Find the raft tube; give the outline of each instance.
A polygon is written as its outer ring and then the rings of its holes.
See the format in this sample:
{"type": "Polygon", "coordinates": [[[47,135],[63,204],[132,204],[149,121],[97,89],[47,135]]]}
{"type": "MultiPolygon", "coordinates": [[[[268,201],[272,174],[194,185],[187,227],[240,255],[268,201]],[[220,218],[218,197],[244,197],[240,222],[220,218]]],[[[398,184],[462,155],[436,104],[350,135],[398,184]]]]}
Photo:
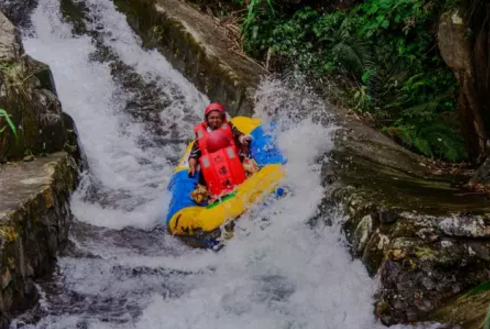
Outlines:
{"type": "Polygon", "coordinates": [[[167,188],[172,194],[167,217],[167,227],[170,233],[180,237],[189,245],[197,247],[208,247],[213,248],[221,242],[221,227],[226,223],[240,216],[251,206],[262,202],[273,193],[280,193],[279,183],[284,176],[284,166],[286,160],[277,147],[271,133],[275,127],[271,123],[266,130],[260,119],[244,117],[236,117],[230,120],[241,132],[252,136],[252,141],[250,147],[251,155],[259,166],[259,170],[247,179],[233,191],[211,204],[196,204],[191,198],[190,194],[195,188],[200,176],[188,177],[188,157],[193,145],[194,140],[188,145],[176,168],[167,188]]]}

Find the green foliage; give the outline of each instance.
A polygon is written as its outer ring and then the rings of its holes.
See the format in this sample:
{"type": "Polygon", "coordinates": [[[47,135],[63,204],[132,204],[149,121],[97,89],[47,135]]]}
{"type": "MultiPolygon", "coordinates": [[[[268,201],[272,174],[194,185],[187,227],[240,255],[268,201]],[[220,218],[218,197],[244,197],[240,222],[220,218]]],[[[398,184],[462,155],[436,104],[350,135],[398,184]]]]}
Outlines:
{"type": "Polygon", "coordinates": [[[254,39],[257,37],[258,29],[258,25],[254,24],[258,21],[263,14],[263,4],[268,5],[268,12],[266,12],[266,15],[269,14],[274,17],[274,10],[272,4],[272,0],[251,0],[248,6],[248,10],[243,25],[242,31],[246,38],[250,38],[254,39]]]}
{"type": "Polygon", "coordinates": [[[456,116],[455,95],[458,89],[457,82],[438,54],[433,28],[439,14],[448,5],[442,0],[368,0],[348,11],[337,10],[327,13],[321,13],[309,7],[305,7],[292,13],[273,10],[270,1],[250,1],[247,17],[243,27],[244,49],[255,57],[262,58],[271,53],[286,67],[293,65],[315,79],[328,75],[332,77],[343,77],[342,85],[347,86],[344,103],[359,112],[370,114],[383,129],[402,143],[427,156],[444,158],[451,161],[458,161],[466,158],[464,143],[458,128],[458,121],[456,116]]]}
{"type": "Polygon", "coordinates": [[[451,128],[443,124],[435,123],[425,127],[410,125],[403,125],[403,124],[382,129],[391,135],[400,139],[403,144],[413,148],[426,156],[444,158],[448,159],[450,161],[456,161],[467,156],[466,152],[463,146],[464,142],[458,134],[451,128]]]}
{"type": "Polygon", "coordinates": [[[11,122],[10,116],[4,109],[0,109],[0,119],[5,119],[7,123],[5,126],[1,127],[0,128],[0,134],[2,134],[8,126],[16,137],[17,137],[17,134],[15,126],[12,121],[11,122]]]}
{"type": "Polygon", "coordinates": [[[460,298],[465,298],[471,296],[490,290],[490,280],[489,280],[475,287],[468,292],[460,298]]]}

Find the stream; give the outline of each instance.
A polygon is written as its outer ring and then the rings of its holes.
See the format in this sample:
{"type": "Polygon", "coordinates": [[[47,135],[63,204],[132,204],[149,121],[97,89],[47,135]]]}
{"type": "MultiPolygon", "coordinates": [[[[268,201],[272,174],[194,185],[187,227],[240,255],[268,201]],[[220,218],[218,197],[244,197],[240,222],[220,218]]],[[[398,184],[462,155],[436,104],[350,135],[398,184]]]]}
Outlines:
{"type": "Polygon", "coordinates": [[[54,274],[36,283],[42,297],[38,305],[13,321],[11,328],[194,328],[372,329],[385,327],[373,316],[376,280],[369,277],[362,263],[350,256],[341,228],[344,216],[334,209],[318,214],[327,187],[321,185],[321,168],[325,153],[332,149],[331,134],[335,129],[323,104],[301,91],[289,91],[280,80],[264,80],[257,94],[256,117],[278,122],[278,144],[288,159],[286,184],[290,190],[287,196],[253,208],[237,222],[235,236],[218,252],[190,248],[166,233],[165,218],[170,194],[164,190],[187,143],[193,136],[192,127],[201,120],[204,108],[210,100],[174,69],[158,51],[143,49],[141,41],[109,0],[82,0],[78,3],[84,7],[84,31],[75,31],[73,23],[62,14],[59,0],[40,0],[32,16],[32,27],[23,31],[23,41],[27,54],[51,66],[63,109],[75,119],[82,145],[88,160],[88,170],[82,173],[82,181],[72,198],[72,210],[77,220],[72,224],[68,249],[60,256],[54,274]]]}

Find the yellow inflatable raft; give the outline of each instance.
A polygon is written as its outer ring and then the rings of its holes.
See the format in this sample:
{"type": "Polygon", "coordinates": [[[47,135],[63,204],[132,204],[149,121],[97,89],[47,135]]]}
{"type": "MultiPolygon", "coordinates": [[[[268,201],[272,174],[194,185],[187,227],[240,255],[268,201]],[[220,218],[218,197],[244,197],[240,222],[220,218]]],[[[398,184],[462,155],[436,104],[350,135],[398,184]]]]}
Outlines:
{"type": "Polygon", "coordinates": [[[251,155],[259,166],[259,170],[249,177],[231,193],[210,204],[196,204],[191,197],[191,192],[195,189],[198,179],[198,174],[193,177],[188,177],[188,157],[193,145],[194,140],[188,145],[175,170],[167,189],[173,193],[167,216],[167,226],[170,233],[179,236],[189,245],[201,247],[214,247],[220,244],[222,232],[221,228],[229,221],[238,217],[242,214],[252,205],[262,202],[274,192],[281,196],[282,191],[278,186],[284,175],[283,167],[286,161],[275,144],[273,135],[274,125],[270,124],[264,128],[260,119],[244,117],[236,117],[230,120],[240,131],[253,137],[250,147],[251,155]]]}

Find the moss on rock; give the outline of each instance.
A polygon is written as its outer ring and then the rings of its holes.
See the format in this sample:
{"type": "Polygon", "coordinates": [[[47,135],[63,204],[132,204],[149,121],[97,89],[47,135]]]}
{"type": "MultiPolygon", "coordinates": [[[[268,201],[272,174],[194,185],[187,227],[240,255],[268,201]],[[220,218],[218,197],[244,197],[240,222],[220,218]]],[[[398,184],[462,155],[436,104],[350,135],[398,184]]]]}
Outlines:
{"type": "MultiPolygon", "coordinates": [[[[0,162],[22,159],[26,155],[38,155],[60,151],[64,149],[67,139],[67,135],[64,118],[60,102],[57,97],[55,84],[49,66],[33,59],[25,53],[20,38],[19,32],[0,11],[1,40],[0,55],[0,107],[6,110],[16,128],[17,137],[9,128],[0,133],[0,162]]],[[[0,119],[0,129],[5,126],[6,122],[0,119]]]]}
{"type": "Polygon", "coordinates": [[[28,163],[18,163],[0,166],[0,193],[2,197],[0,201],[0,281],[2,300],[0,304],[0,318],[7,320],[35,303],[37,298],[37,292],[34,286],[34,279],[51,271],[58,251],[66,243],[72,215],[69,209],[69,198],[76,185],[77,177],[77,166],[72,157],[65,153],[56,153],[28,163]]]}

